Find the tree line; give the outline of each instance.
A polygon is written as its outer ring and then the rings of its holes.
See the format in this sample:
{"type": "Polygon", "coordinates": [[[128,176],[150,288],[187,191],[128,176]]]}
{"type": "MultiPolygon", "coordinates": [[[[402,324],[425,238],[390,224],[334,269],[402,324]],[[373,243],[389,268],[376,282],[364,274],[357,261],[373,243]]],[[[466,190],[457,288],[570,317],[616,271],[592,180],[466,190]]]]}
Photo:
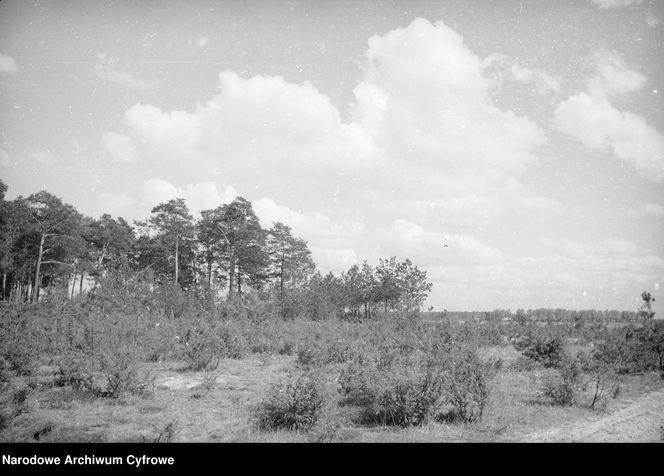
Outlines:
{"type": "Polygon", "coordinates": [[[242,197],[212,209],[202,211],[198,220],[192,216],[183,197],[155,205],[147,219],[130,225],[124,218],[103,214],[99,219],[85,216],[53,194],[43,191],[11,200],[5,200],[7,186],[0,180],[0,271],[2,275],[1,300],[38,302],[42,290],[65,290],[70,297],[83,293],[86,279],[97,287],[104,276],[124,272],[142,273],[158,284],[172,284],[185,291],[207,289],[230,300],[252,291],[269,292],[282,297],[291,290],[305,290],[338,312],[358,316],[372,317],[378,310],[385,312],[396,310],[415,311],[423,304],[432,286],[427,280],[426,272],[420,270],[409,260],[400,262],[394,257],[382,259],[375,268],[366,262],[354,266],[337,276],[331,273],[323,276],[317,269],[306,241],[293,235],[291,227],[276,221],[269,230],[262,227],[249,201],[242,197]]]}

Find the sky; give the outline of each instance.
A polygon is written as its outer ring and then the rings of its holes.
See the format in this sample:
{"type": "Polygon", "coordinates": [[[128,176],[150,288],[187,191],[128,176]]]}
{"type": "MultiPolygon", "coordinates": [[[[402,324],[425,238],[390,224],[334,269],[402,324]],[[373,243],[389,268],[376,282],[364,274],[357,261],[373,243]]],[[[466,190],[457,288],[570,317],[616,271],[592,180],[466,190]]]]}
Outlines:
{"type": "Polygon", "coordinates": [[[434,284],[426,306],[451,310],[541,308],[637,310],[642,290],[653,293],[658,317],[664,314],[664,138],[663,83],[664,2],[658,0],[266,1],[0,1],[0,179],[9,186],[8,199],[46,189],[90,217],[108,213],[131,220],[146,219],[153,205],[182,196],[194,213],[230,202],[236,195],[249,199],[265,228],[280,220],[307,241],[320,271],[337,273],[365,260],[372,264],[391,256],[414,261],[434,284]]]}

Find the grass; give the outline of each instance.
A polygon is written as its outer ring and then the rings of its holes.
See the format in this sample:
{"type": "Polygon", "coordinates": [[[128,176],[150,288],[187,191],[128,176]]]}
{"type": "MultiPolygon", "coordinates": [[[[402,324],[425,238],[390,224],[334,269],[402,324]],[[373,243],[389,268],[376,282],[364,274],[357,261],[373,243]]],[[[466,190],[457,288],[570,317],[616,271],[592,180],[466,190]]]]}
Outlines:
{"type": "MultiPolygon", "coordinates": [[[[382,426],[361,426],[352,424],[348,408],[336,408],[333,422],[323,423],[309,433],[288,431],[260,431],[251,417],[251,408],[262,399],[270,386],[291,372],[302,372],[295,355],[251,355],[238,360],[223,358],[215,371],[183,371],[184,362],[168,361],[140,364],[140,371],[149,371],[156,377],[154,393],[147,397],[128,395],[115,399],[96,398],[78,394],[68,387],[57,387],[52,384],[56,367],[42,364],[34,375],[18,377],[14,383],[33,382],[28,398],[30,411],[19,414],[0,435],[0,441],[59,442],[140,442],[163,441],[188,442],[223,442],[244,441],[267,442],[299,442],[312,441],[383,442],[528,441],[528,435],[588,418],[599,418],[599,413],[584,407],[560,407],[552,405],[542,396],[537,382],[544,370],[516,371],[505,365],[498,374],[482,422],[470,424],[447,424],[430,421],[420,426],[402,429],[382,426]]],[[[624,404],[650,391],[664,388],[664,382],[656,372],[627,376],[621,396],[608,407],[624,404]]],[[[515,360],[519,354],[510,346],[481,349],[480,355],[485,358],[501,358],[507,364],[515,360]]],[[[335,391],[339,365],[331,364],[323,368],[325,381],[329,390],[335,391]]]]}

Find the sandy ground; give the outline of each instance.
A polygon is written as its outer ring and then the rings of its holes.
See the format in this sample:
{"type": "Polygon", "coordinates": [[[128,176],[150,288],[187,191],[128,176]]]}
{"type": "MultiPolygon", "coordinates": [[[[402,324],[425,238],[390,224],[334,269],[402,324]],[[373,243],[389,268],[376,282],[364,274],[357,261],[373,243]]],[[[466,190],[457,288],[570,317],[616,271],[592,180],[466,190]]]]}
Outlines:
{"type": "Polygon", "coordinates": [[[634,399],[619,401],[610,407],[608,411],[547,430],[537,431],[523,436],[520,440],[530,442],[662,442],[660,426],[664,424],[664,390],[655,390],[634,399]]]}

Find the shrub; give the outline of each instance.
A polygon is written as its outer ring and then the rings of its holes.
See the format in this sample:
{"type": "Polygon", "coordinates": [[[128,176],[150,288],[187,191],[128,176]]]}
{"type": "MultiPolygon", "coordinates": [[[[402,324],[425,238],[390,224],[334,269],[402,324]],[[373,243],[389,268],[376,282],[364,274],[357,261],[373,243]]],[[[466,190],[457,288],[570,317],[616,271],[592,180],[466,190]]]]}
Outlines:
{"type": "Polygon", "coordinates": [[[566,358],[562,360],[558,369],[544,377],[543,390],[544,395],[552,399],[556,404],[567,406],[574,404],[581,390],[582,384],[581,380],[582,376],[581,364],[578,359],[566,358]]]}
{"type": "Polygon", "coordinates": [[[321,415],[325,401],[322,384],[319,378],[311,374],[307,374],[294,379],[285,380],[278,383],[270,388],[265,398],[255,409],[255,414],[259,428],[263,430],[270,430],[283,429],[299,431],[307,431],[315,425],[321,415]]]}
{"type": "Polygon", "coordinates": [[[554,337],[544,336],[537,336],[525,345],[525,350],[523,351],[523,355],[535,361],[543,364],[545,368],[557,367],[560,364],[564,354],[564,342],[562,338],[558,336],[554,337]]]}
{"type": "Polygon", "coordinates": [[[474,349],[466,347],[454,352],[452,364],[447,376],[445,388],[446,401],[454,407],[452,418],[467,422],[481,421],[491,391],[491,382],[497,373],[502,363],[501,359],[483,362],[478,356],[474,349]]]}
{"type": "Polygon", "coordinates": [[[129,352],[121,351],[106,352],[99,357],[97,364],[89,359],[79,355],[69,355],[60,364],[56,376],[55,382],[56,386],[71,386],[75,391],[96,397],[117,398],[125,394],[146,395],[154,388],[154,379],[149,373],[140,373],[137,368],[135,355],[129,352]]]}
{"type": "Polygon", "coordinates": [[[126,353],[121,353],[117,354],[107,354],[102,361],[101,368],[102,372],[104,372],[107,383],[105,389],[96,392],[104,397],[117,398],[127,393],[142,396],[146,395],[154,389],[154,377],[147,373],[143,374],[138,371],[134,356],[126,353]]]}
{"type": "Polygon", "coordinates": [[[29,346],[24,342],[13,342],[4,349],[2,353],[2,357],[5,363],[1,364],[6,370],[10,370],[21,376],[27,376],[32,375],[36,368],[36,363],[33,359],[29,346]]]}
{"type": "Polygon", "coordinates": [[[93,373],[91,365],[87,358],[80,356],[74,356],[70,355],[65,357],[59,365],[55,378],[55,385],[61,387],[70,386],[76,391],[86,393],[95,393],[95,388],[93,373]]]}
{"type": "Polygon", "coordinates": [[[436,406],[442,393],[442,371],[421,352],[406,354],[399,353],[397,349],[384,348],[379,353],[368,356],[360,356],[345,366],[340,373],[339,381],[342,398],[340,403],[344,405],[353,405],[361,407],[360,422],[365,423],[377,423],[387,425],[409,426],[422,424],[436,406]]]}
{"type": "Polygon", "coordinates": [[[221,342],[212,335],[199,327],[194,327],[189,329],[186,333],[180,340],[179,346],[182,357],[187,364],[187,368],[194,371],[205,370],[215,370],[219,364],[219,358],[223,351],[223,346],[221,342]]]}

